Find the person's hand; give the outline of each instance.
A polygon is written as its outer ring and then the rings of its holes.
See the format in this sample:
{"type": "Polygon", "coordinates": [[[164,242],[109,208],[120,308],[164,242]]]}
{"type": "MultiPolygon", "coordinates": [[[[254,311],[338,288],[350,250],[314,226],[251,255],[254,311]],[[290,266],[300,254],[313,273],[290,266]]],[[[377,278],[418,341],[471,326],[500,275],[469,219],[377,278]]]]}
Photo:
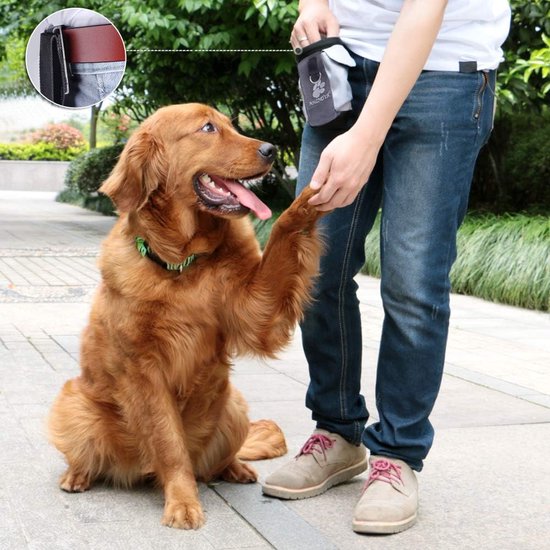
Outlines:
{"type": "Polygon", "coordinates": [[[300,14],[293,28],[291,35],[290,41],[294,50],[298,48],[303,48],[321,39],[321,35],[329,37],[339,35],[339,23],[329,8],[326,0],[303,0],[300,4],[300,14]]]}
{"type": "Polygon", "coordinates": [[[315,205],[319,211],[328,211],[349,205],[353,202],[368,179],[375,165],[382,142],[367,140],[354,127],[332,140],[323,151],[310,183],[311,188],[319,192],[309,200],[309,204],[315,205]]]}

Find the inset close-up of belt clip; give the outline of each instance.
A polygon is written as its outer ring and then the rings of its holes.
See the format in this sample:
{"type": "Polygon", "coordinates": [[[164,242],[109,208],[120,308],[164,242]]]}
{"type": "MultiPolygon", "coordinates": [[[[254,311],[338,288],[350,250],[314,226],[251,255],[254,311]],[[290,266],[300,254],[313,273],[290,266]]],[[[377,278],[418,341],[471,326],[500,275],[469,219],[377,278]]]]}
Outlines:
{"type": "Polygon", "coordinates": [[[48,100],[60,106],[71,108],[83,108],[99,103],[117,88],[123,76],[126,63],[126,52],[123,40],[118,30],[102,15],[92,11],[78,8],[69,8],[54,13],[41,22],[35,29],[27,46],[27,69],[32,83],[39,93],[48,100]]]}

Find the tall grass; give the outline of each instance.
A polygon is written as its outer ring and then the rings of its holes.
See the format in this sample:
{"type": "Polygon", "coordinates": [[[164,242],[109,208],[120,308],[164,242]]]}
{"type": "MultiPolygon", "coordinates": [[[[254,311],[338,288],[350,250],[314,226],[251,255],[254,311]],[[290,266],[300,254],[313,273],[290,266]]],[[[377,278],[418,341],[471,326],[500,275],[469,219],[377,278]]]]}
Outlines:
{"type": "MultiPolygon", "coordinates": [[[[470,295],[493,301],[526,308],[546,311],[550,310],[550,217],[539,215],[511,214],[505,215],[483,214],[469,214],[459,231],[457,241],[458,257],[451,271],[452,292],[470,295]]],[[[380,276],[379,251],[379,220],[365,242],[366,262],[362,272],[374,276],[380,276]]]]}
{"type": "Polygon", "coordinates": [[[550,217],[515,214],[498,216],[494,215],[471,216],[458,233],[458,258],[453,267],[451,274],[452,287],[455,292],[473,295],[490,300],[527,308],[548,311],[550,307],[550,217]]]}

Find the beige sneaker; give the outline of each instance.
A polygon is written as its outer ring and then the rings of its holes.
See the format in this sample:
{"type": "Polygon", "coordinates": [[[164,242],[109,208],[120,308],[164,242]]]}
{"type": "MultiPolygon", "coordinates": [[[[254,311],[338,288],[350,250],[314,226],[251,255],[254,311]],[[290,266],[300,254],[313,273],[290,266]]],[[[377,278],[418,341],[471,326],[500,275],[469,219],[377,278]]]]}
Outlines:
{"type": "Polygon", "coordinates": [[[320,429],[316,429],[293,460],[283,466],[267,477],[262,485],[262,489],[264,494],[285,499],[300,499],[312,497],[320,494],[337,484],[344,482],[365,471],[368,467],[368,462],[366,448],[362,445],[356,446],[348,442],[339,435],[320,429]]]}
{"type": "Polygon", "coordinates": [[[418,505],[418,486],[415,474],[409,466],[403,461],[379,456],[371,456],[370,463],[371,469],[362,495],[355,508],[353,520],[353,530],[360,533],[386,534],[397,533],[407,529],[416,522],[418,505]]]}

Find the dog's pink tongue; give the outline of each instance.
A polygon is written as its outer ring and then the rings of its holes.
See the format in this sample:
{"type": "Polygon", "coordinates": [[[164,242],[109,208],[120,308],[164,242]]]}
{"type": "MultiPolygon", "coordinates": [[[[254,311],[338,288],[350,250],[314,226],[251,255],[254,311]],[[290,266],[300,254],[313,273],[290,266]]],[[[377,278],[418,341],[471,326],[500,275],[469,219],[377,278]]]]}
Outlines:
{"type": "Polygon", "coordinates": [[[252,210],[257,217],[262,220],[269,219],[272,215],[272,213],[268,206],[263,203],[254,193],[241,184],[236,181],[226,180],[224,178],[223,183],[232,194],[234,194],[242,205],[252,210]]]}

